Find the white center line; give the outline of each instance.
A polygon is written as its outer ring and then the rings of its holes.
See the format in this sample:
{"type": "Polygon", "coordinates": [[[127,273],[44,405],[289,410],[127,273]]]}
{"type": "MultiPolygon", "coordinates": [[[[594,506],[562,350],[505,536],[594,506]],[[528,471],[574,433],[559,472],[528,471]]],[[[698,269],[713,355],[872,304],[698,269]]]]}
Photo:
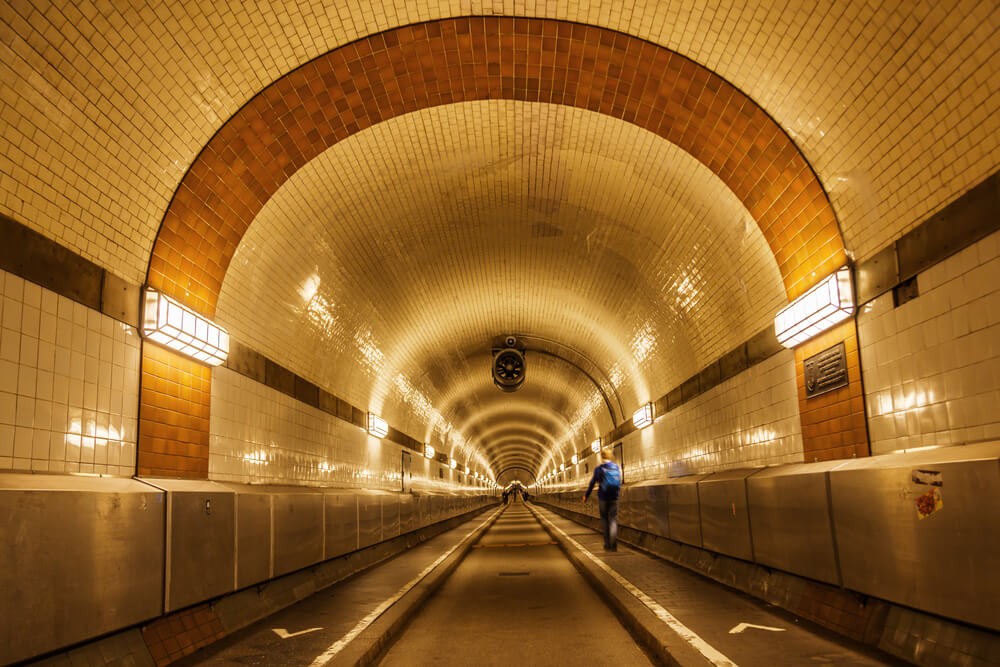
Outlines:
{"type": "Polygon", "coordinates": [[[595,556],[545,517],[536,512],[535,516],[557,532],[585,556],[627,590],[669,627],[713,664],[719,667],[739,667],[733,661],[708,643],[686,626],[654,600],[623,577],[603,561],[595,556]]]}
{"type": "Polygon", "coordinates": [[[498,509],[478,526],[470,532],[458,543],[449,549],[389,598],[380,604],[357,623],[350,631],[315,658],[309,667],[321,667],[329,662],[355,638],[366,629],[396,602],[418,584],[439,565],[466,542],[473,535],[494,518],[503,509],[498,509]]]}

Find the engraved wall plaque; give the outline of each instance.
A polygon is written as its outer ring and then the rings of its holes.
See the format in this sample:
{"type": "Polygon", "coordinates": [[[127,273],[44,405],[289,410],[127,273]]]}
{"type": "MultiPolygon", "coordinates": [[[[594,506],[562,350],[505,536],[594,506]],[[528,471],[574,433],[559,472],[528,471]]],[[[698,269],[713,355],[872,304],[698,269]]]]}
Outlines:
{"type": "Polygon", "coordinates": [[[845,344],[842,342],[804,360],[804,366],[806,397],[811,398],[847,385],[849,381],[847,370],[845,344]]]}

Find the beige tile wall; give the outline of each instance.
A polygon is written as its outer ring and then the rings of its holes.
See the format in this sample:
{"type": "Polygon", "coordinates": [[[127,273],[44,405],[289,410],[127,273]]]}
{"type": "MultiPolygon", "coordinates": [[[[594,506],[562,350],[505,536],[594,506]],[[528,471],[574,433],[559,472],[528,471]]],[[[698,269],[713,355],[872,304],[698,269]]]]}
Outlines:
{"type": "MultiPolygon", "coordinates": [[[[372,436],[359,428],[228,369],[220,367],[213,370],[209,471],[209,479],[242,483],[293,484],[397,490],[401,489],[401,446],[372,436]]],[[[453,470],[412,451],[413,488],[456,490],[469,487],[462,471],[453,470]]]]}
{"type": "MultiPolygon", "coordinates": [[[[630,483],[696,473],[707,473],[733,468],[762,466],[803,461],[803,446],[799,416],[793,352],[783,351],[658,418],[653,425],[628,435],[622,440],[624,469],[630,483]]],[[[556,486],[575,487],[590,480],[583,463],[588,463],[592,472],[597,457],[592,455],[575,467],[571,466],[564,482],[556,486]]],[[[569,458],[544,464],[543,470],[547,471],[555,465],[570,464],[569,458]]]]}
{"type": "Polygon", "coordinates": [[[860,342],[873,454],[924,447],[1000,439],[1000,253],[1000,231],[967,248],[917,276],[920,296],[894,309],[892,293],[881,296],[861,309],[859,316],[860,342]]]}
{"type": "Polygon", "coordinates": [[[138,393],[139,337],[135,329],[5,271],[0,273],[0,470],[52,472],[76,472],[131,476],[135,472],[138,393]]]}

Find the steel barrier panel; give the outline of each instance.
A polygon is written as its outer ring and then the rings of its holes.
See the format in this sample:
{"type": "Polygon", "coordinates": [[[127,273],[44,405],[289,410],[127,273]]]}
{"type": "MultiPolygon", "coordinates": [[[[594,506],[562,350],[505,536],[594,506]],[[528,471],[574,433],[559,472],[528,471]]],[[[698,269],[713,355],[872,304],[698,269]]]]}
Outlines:
{"type": "Polygon", "coordinates": [[[271,519],[272,499],[270,494],[255,491],[253,487],[242,485],[236,491],[236,588],[243,588],[266,580],[272,576],[271,550],[272,536],[272,523],[271,519]]]}
{"type": "Polygon", "coordinates": [[[911,607],[1000,631],[997,602],[1000,598],[1000,490],[1000,441],[849,461],[830,473],[833,520],[844,587],[911,607]]]}
{"type": "Polygon", "coordinates": [[[691,475],[689,476],[670,479],[666,484],[667,494],[667,508],[670,533],[670,539],[699,547],[702,547],[702,538],[698,491],[698,482],[706,475],[691,475]]]}
{"type": "Polygon", "coordinates": [[[163,611],[165,493],[131,479],[5,473],[0,476],[0,620],[0,664],[9,664],[150,619],[163,611]]]}
{"type": "Polygon", "coordinates": [[[843,460],[803,464],[794,464],[765,469],[747,479],[750,521],[756,562],[816,580],[838,585],[840,581],[835,550],[828,489],[828,472],[844,464],[843,460]]]}
{"type": "Polygon", "coordinates": [[[325,557],[329,559],[358,550],[358,529],[357,524],[358,518],[357,495],[346,492],[328,492],[324,494],[325,512],[325,529],[324,533],[325,541],[325,557]]]}
{"type": "Polygon", "coordinates": [[[747,497],[746,478],[758,471],[760,468],[731,470],[712,474],[698,482],[702,536],[704,548],[747,561],[753,561],[753,546],[750,527],[747,497]]]}
{"type": "Polygon", "coordinates": [[[274,576],[279,576],[315,564],[324,558],[324,495],[321,491],[303,489],[287,490],[277,491],[272,495],[273,509],[273,548],[274,576]]]}
{"type": "Polygon", "coordinates": [[[381,534],[382,528],[382,508],[380,495],[364,493],[358,495],[358,547],[363,548],[379,542],[382,538],[381,534]]]}

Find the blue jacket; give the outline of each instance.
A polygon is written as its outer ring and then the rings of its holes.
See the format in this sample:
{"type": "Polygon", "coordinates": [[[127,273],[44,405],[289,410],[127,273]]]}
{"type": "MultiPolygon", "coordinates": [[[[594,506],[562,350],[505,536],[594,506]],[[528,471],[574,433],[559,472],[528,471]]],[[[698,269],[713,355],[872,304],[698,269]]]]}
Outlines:
{"type": "Polygon", "coordinates": [[[600,483],[603,479],[604,471],[604,467],[611,467],[618,468],[617,464],[611,460],[603,463],[595,468],[584,498],[589,498],[595,484],[598,484],[598,496],[599,500],[618,500],[620,488],[605,490],[601,488],[600,483]]]}

